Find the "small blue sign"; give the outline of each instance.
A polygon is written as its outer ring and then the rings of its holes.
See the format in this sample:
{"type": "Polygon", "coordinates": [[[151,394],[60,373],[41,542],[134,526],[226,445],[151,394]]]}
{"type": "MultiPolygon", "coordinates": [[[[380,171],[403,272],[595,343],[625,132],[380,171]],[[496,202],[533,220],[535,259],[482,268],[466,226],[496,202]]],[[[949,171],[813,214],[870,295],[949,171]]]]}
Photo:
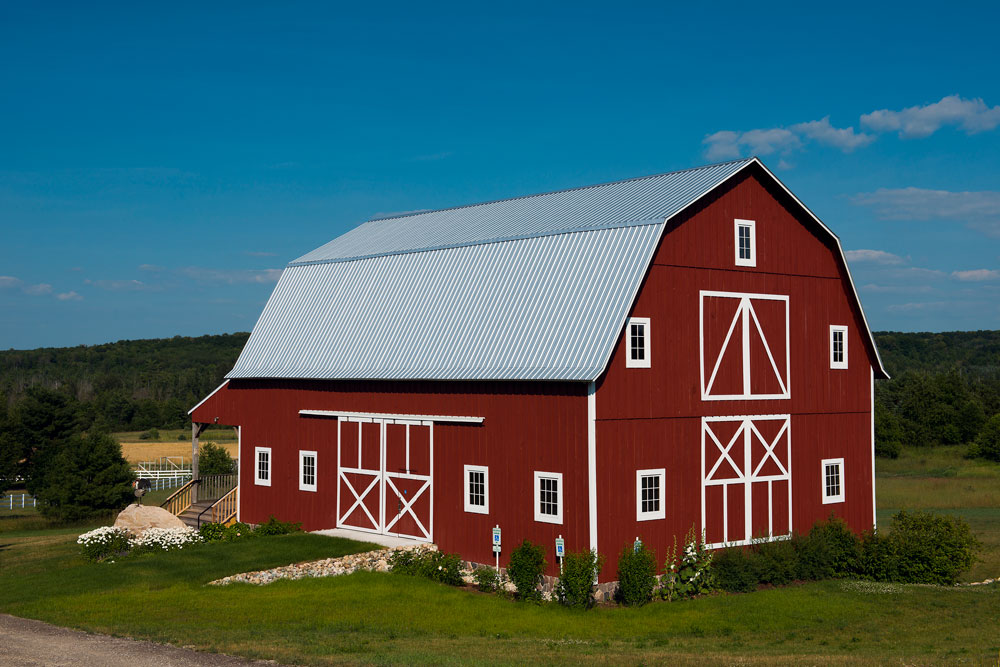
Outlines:
{"type": "Polygon", "coordinates": [[[565,544],[564,539],[560,537],[555,540],[555,544],[556,556],[559,558],[563,558],[565,555],[565,544]]]}
{"type": "Polygon", "coordinates": [[[492,543],[494,552],[499,552],[501,545],[501,530],[498,526],[492,529],[492,543]]]}

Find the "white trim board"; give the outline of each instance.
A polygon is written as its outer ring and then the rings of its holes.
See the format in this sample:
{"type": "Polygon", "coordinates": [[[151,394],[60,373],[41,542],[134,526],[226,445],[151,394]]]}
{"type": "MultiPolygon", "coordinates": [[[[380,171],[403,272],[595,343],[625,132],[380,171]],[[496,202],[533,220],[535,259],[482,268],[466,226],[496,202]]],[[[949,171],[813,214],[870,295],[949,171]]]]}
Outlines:
{"type": "Polygon", "coordinates": [[[489,515],[489,470],[488,466],[466,464],[463,467],[463,483],[464,511],[470,513],[485,514],[489,515]],[[470,501],[470,481],[469,476],[471,472],[478,472],[483,474],[483,495],[484,505],[473,505],[470,501]]]}
{"type": "Polygon", "coordinates": [[[189,410],[187,414],[190,415],[203,404],[229,383],[228,378],[225,381],[193,407],[189,410]]]}
{"type": "Polygon", "coordinates": [[[437,422],[460,423],[471,423],[480,424],[484,422],[485,417],[402,414],[358,412],[302,409],[299,414],[305,416],[331,417],[348,419],[375,420],[387,422],[437,422]]]}

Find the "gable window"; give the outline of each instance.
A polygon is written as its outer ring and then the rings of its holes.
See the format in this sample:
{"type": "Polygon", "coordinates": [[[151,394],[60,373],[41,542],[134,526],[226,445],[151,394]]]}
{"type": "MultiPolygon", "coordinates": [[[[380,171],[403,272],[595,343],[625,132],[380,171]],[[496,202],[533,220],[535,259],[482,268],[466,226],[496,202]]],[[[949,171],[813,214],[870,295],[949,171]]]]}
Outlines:
{"type": "Polygon", "coordinates": [[[823,498],[823,504],[843,502],[845,498],[844,477],[844,458],[836,459],[824,459],[821,464],[822,470],[823,498]]]}
{"type": "Polygon", "coordinates": [[[271,448],[259,447],[255,447],[255,485],[271,486],[271,448]]]}
{"type": "Polygon", "coordinates": [[[840,325],[830,325],[830,369],[848,369],[847,335],[848,327],[840,325]]]}
{"type": "Polygon", "coordinates": [[[317,453],[314,451],[299,451],[299,489],[305,491],[317,491],[317,453]]]}
{"type": "Polygon", "coordinates": [[[736,219],[734,222],[735,244],[735,265],[740,266],[756,267],[755,221],[749,220],[736,219]]]}
{"type": "Polygon", "coordinates": [[[650,318],[633,317],[628,320],[626,328],[626,367],[633,368],[650,368],[650,318]]]}
{"type": "Polygon", "coordinates": [[[534,474],[534,496],[535,520],[541,522],[562,524],[563,513],[562,473],[541,472],[537,471],[534,474]]]}
{"type": "Polygon", "coordinates": [[[665,468],[656,469],[637,470],[636,477],[636,493],[637,517],[638,521],[661,519],[665,518],[665,507],[663,497],[665,468]]]}
{"type": "Polygon", "coordinates": [[[489,506],[488,467],[471,465],[464,465],[464,479],[465,493],[464,508],[466,512],[488,514],[489,506]]]}

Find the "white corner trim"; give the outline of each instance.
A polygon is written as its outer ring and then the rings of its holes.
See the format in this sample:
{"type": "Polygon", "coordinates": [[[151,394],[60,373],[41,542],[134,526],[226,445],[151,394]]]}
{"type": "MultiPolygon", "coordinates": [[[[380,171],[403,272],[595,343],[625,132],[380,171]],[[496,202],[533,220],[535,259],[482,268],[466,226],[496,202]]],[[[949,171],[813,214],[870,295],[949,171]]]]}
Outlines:
{"type": "Polygon", "coordinates": [[[588,445],[587,453],[588,459],[588,503],[589,537],[590,549],[596,553],[598,546],[597,495],[596,446],[596,382],[589,382],[587,392],[587,406],[588,414],[587,423],[588,445]]]}
{"type": "Polygon", "coordinates": [[[227,379],[221,384],[207,396],[201,400],[201,401],[188,411],[187,415],[190,415],[220,390],[228,384],[229,379],[227,379]]]}
{"type": "Polygon", "coordinates": [[[241,474],[243,458],[242,449],[242,425],[237,425],[237,440],[238,444],[237,451],[237,496],[236,519],[237,521],[241,521],[241,509],[243,494],[240,489],[242,475],[241,474]]]}
{"type": "Polygon", "coordinates": [[[464,508],[464,512],[483,514],[489,514],[489,470],[488,466],[473,465],[464,465],[463,472],[463,484],[464,508]],[[470,472],[479,472],[483,473],[483,487],[484,505],[480,506],[471,504],[470,484],[470,472]]]}
{"type": "Polygon", "coordinates": [[[253,463],[254,469],[254,481],[255,485],[266,486],[271,486],[271,482],[273,475],[273,464],[272,451],[270,447],[255,447],[253,463]],[[261,479],[259,472],[259,457],[261,453],[267,453],[267,479],[261,479]]]}
{"type": "Polygon", "coordinates": [[[755,220],[734,219],[734,261],[736,266],[751,267],[756,267],[756,260],[757,256],[756,245],[755,220]],[[750,259],[740,258],[740,228],[749,228],[750,259]]]}
{"type": "Polygon", "coordinates": [[[665,468],[660,468],[656,469],[636,470],[636,485],[635,489],[636,497],[636,521],[643,521],[656,520],[665,518],[665,468]],[[658,486],[659,492],[658,505],[658,509],[651,511],[644,512],[642,509],[642,478],[651,476],[658,478],[659,482],[658,486]]]}
{"type": "Polygon", "coordinates": [[[626,368],[651,368],[650,352],[651,350],[650,340],[651,326],[649,317],[632,317],[627,320],[625,331],[626,335],[626,368]],[[643,335],[643,359],[632,359],[632,343],[631,328],[634,324],[642,327],[643,335]]]}
{"type": "Polygon", "coordinates": [[[849,360],[848,353],[848,336],[849,330],[847,325],[830,325],[829,330],[829,351],[830,369],[848,369],[848,364],[849,360]],[[842,334],[843,353],[841,361],[836,360],[834,354],[834,337],[837,332],[842,334]]]}
{"type": "Polygon", "coordinates": [[[299,450],[299,490],[304,491],[317,492],[317,487],[319,474],[318,463],[318,455],[316,451],[299,450]],[[313,474],[313,483],[309,484],[305,483],[304,478],[305,459],[312,456],[314,469],[313,474]]]}
{"type": "Polygon", "coordinates": [[[565,493],[562,473],[534,471],[534,515],[535,521],[544,523],[563,524],[563,513],[565,493]],[[543,479],[553,479],[557,481],[557,513],[553,515],[541,513],[540,509],[541,496],[540,481],[543,479]]]}
{"type": "Polygon", "coordinates": [[[823,459],[821,462],[821,485],[823,504],[843,503],[845,500],[846,495],[845,490],[845,473],[844,458],[833,458],[831,459],[823,459]],[[839,489],[840,493],[836,495],[827,495],[826,478],[826,469],[827,465],[838,465],[839,489]]]}
{"type": "Polygon", "coordinates": [[[871,443],[871,485],[873,520],[872,525],[873,529],[877,529],[877,513],[875,483],[875,432],[874,409],[874,369],[870,367],[870,389],[871,443]]]}
{"type": "Polygon", "coordinates": [[[334,418],[373,420],[392,422],[398,421],[414,423],[427,422],[470,423],[483,423],[485,417],[402,414],[357,412],[328,410],[300,409],[299,414],[305,416],[336,417],[334,418]]]}

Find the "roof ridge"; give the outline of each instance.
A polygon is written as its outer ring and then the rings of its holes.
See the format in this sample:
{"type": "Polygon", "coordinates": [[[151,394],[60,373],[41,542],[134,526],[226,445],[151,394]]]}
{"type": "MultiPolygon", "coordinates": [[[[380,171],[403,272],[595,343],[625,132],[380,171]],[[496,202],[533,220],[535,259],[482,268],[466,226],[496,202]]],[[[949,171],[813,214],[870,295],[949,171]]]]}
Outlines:
{"type": "Polygon", "coordinates": [[[580,191],[595,188],[662,177],[689,172],[720,167],[726,165],[740,163],[748,163],[756,159],[756,155],[743,158],[678,170],[593,184],[531,194],[472,203],[436,209],[428,209],[380,217],[373,217],[366,221],[362,226],[370,223],[394,220],[432,213],[465,209],[499,203],[570,192],[580,191]]]}

